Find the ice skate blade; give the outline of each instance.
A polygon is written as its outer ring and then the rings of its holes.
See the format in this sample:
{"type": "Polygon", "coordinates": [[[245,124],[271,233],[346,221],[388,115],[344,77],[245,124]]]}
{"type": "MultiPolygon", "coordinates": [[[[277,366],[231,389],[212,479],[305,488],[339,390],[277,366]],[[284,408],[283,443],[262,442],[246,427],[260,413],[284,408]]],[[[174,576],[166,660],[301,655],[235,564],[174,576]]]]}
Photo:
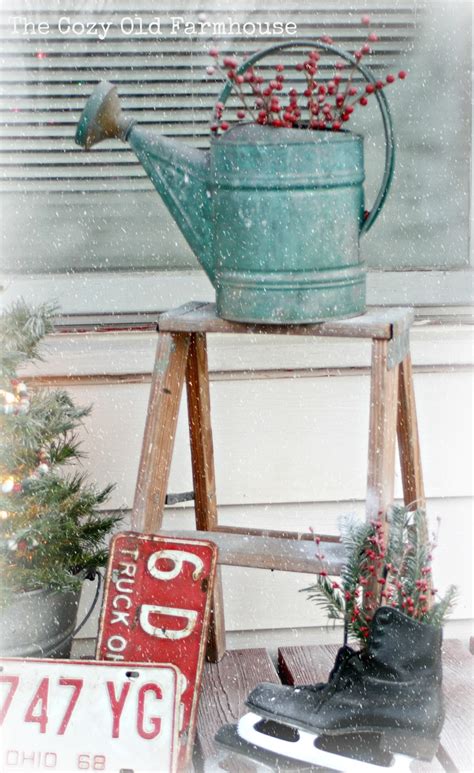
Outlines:
{"type": "Polygon", "coordinates": [[[332,737],[347,736],[348,734],[366,736],[380,735],[379,751],[397,755],[430,762],[438,750],[440,738],[431,736],[423,736],[406,728],[398,729],[394,727],[374,726],[354,726],[350,728],[324,729],[311,728],[310,731],[303,721],[281,715],[277,718],[275,713],[263,709],[254,705],[247,700],[246,704],[252,712],[264,719],[279,722],[316,737],[332,737]]]}
{"type": "Polygon", "coordinates": [[[403,748],[405,754],[415,759],[428,761],[432,760],[439,746],[439,739],[433,739],[401,731],[391,730],[389,734],[384,734],[381,739],[380,744],[380,748],[385,751],[393,753],[403,748]]]}
{"type": "MultiPolygon", "coordinates": [[[[260,770],[262,765],[267,770],[277,773],[287,773],[289,770],[292,773],[315,772],[314,766],[304,763],[292,758],[280,757],[254,744],[250,744],[238,735],[237,725],[225,725],[220,728],[215,736],[216,744],[222,749],[234,755],[236,754],[253,762],[258,764],[260,770]]],[[[333,773],[327,768],[318,768],[318,773],[333,773]]]]}
{"type": "MultiPolygon", "coordinates": [[[[383,766],[336,754],[317,747],[315,743],[318,736],[299,729],[294,734],[294,740],[289,740],[259,731],[256,726],[263,721],[260,715],[249,712],[241,718],[238,724],[238,732],[240,737],[249,743],[260,747],[277,755],[302,761],[315,766],[329,768],[340,773],[394,773],[409,773],[411,758],[404,755],[394,754],[390,766],[383,766]]],[[[288,726],[282,725],[282,733],[288,737],[288,726]]]]}

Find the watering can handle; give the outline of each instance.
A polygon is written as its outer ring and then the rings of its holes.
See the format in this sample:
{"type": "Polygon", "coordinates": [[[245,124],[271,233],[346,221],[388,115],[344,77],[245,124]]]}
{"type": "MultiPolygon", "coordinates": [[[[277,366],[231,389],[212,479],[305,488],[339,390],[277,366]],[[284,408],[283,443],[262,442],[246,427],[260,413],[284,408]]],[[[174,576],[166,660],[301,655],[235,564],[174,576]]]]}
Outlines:
{"type": "MultiPolygon", "coordinates": [[[[388,193],[393,177],[395,154],[395,148],[392,123],[388,103],[383,91],[376,89],[375,94],[381,112],[385,136],[385,162],[382,183],[373,206],[365,220],[361,223],[360,234],[366,233],[371,227],[380,213],[388,193]]],[[[270,54],[289,48],[298,47],[310,48],[314,47],[335,53],[358,69],[369,83],[376,85],[376,80],[372,73],[364,66],[359,63],[348,51],[318,40],[314,41],[300,39],[273,45],[252,55],[239,66],[235,73],[240,75],[262,58],[270,54]]],[[[228,80],[221,92],[218,101],[225,103],[231,92],[233,87],[232,81],[228,80]]]]}

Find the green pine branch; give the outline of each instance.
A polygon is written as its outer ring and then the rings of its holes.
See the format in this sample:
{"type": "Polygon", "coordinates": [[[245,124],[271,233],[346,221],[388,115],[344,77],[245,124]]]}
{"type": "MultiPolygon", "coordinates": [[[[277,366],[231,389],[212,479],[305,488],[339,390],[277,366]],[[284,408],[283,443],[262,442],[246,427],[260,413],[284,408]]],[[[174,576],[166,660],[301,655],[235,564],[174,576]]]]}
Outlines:
{"type": "Polygon", "coordinates": [[[388,514],[389,528],[389,542],[387,548],[387,563],[397,567],[402,565],[403,558],[405,547],[405,531],[409,518],[409,514],[404,507],[392,506],[388,514]]]}
{"type": "Polygon", "coordinates": [[[319,575],[316,583],[306,588],[302,588],[302,592],[307,592],[309,599],[315,601],[315,603],[326,611],[327,617],[331,620],[343,620],[345,615],[345,605],[343,597],[339,589],[334,588],[334,582],[327,576],[323,575],[319,575]]]}
{"type": "Polygon", "coordinates": [[[458,589],[451,584],[443,597],[438,601],[434,603],[428,612],[424,617],[424,622],[437,626],[441,626],[456,604],[458,597],[458,589]]]}
{"type": "Polygon", "coordinates": [[[0,317],[0,372],[3,379],[15,376],[16,369],[23,363],[28,361],[41,360],[40,347],[45,336],[53,330],[53,319],[59,308],[54,304],[46,303],[34,308],[30,307],[21,299],[0,317]]]}
{"type": "Polygon", "coordinates": [[[374,535],[374,527],[368,522],[362,522],[352,517],[340,519],[341,541],[344,547],[346,561],[341,573],[341,577],[344,591],[352,596],[352,601],[347,602],[349,607],[348,611],[351,612],[355,602],[355,593],[359,586],[364,567],[367,562],[365,552],[369,539],[374,535]]]}
{"type": "Polygon", "coordinates": [[[74,432],[82,422],[83,418],[90,414],[91,407],[76,407],[66,392],[62,390],[48,391],[33,391],[30,396],[30,408],[27,413],[14,415],[0,415],[0,473],[4,475],[19,470],[24,476],[38,465],[38,453],[43,451],[53,464],[60,464],[82,457],[74,432]]]}

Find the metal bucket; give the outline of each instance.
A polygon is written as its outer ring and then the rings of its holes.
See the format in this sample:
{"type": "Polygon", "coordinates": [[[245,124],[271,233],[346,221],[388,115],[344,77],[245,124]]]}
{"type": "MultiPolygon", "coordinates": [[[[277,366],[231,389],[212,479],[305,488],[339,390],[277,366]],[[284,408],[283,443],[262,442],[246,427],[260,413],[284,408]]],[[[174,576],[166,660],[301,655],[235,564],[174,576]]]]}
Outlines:
{"type": "Polygon", "coordinates": [[[80,595],[80,591],[58,591],[41,589],[33,591],[20,593],[11,604],[0,610],[0,654],[4,657],[38,657],[69,658],[72,644],[72,634],[75,630],[80,595]]]}

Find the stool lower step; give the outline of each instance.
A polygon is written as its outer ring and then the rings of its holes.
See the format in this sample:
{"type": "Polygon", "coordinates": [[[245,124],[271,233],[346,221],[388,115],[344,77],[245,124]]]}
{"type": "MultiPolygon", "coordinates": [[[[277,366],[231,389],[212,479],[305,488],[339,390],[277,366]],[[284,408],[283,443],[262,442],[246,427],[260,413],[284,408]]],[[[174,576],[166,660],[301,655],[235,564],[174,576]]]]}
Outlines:
{"type": "MultiPolygon", "coordinates": [[[[323,567],[320,560],[316,556],[315,544],[309,540],[301,540],[238,534],[195,530],[174,531],[162,530],[161,534],[168,535],[181,536],[186,538],[210,540],[216,543],[218,547],[218,563],[222,565],[230,565],[251,568],[262,568],[286,571],[308,573],[319,573],[323,567]]],[[[340,574],[344,558],[343,546],[339,543],[326,543],[324,550],[324,568],[332,574],[340,574]]]]}

